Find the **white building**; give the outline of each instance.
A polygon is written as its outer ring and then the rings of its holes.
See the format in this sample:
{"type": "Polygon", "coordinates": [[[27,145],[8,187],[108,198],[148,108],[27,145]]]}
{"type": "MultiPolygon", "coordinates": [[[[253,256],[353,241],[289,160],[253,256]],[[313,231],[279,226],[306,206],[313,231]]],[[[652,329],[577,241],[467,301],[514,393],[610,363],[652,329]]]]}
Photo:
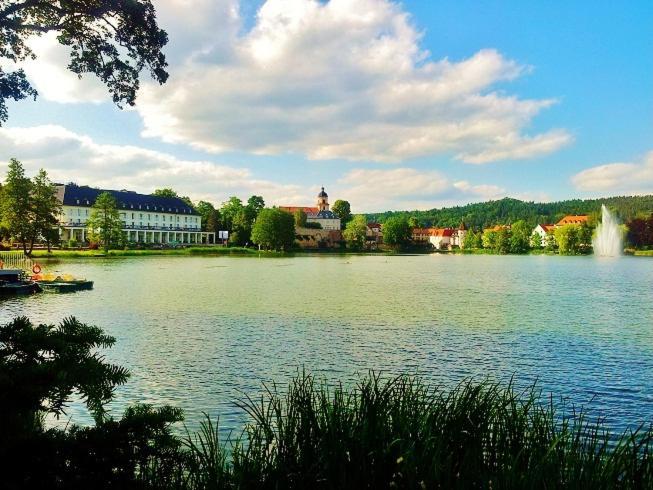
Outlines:
{"type": "Polygon", "coordinates": [[[109,192],[116,200],[127,241],[131,242],[153,244],[192,244],[215,243],[215,232],[202,232],[200,215],[182,199],[140,194],[130,191],[107,191],[86,186],[69,184],[57,186],[58,197],[62,205],[62,213],[60,219],[60,237],[63,242],[74,239],[81,243],[87,242],[86,222],[91,214],[92,206],[99,195],[104,192],[109,192]]]}
{"type": "Polygon", "coordinates": [[[552,224],[539,224],[533,229],[532,235],[539,235],[540,239],[541,246],[547,246],[549,240],[552,233],[556,226],[552,224]]]}

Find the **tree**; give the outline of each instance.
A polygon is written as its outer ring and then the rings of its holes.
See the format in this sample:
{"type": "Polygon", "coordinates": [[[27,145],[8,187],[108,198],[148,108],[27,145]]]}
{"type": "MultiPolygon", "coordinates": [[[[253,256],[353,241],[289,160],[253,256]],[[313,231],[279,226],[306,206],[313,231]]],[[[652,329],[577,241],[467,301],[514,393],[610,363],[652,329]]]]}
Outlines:
{"type": "Polygon", "coordinates": [[[297,209],[294,214],[294,218],[295,226],[300,228],[302,227],[306,227],[307,221],[307,216],[305,212],[301,209],[297,209]]]}
{"type": "Polygon", "coordinates": [[[516,254],[522,254],[527,252],[530,247],[532,228],[523,220],[517,220],[512,226],[510,232],[510,252],[516,254]]]}
{"type": "Polygon", "coordinates": [[[169,198],[177,198],[179,197],[176,191],[175,191],[171,188],[158,188],[160,189],[155,189],[155,190],[152,194],[153,196],[169,198]]]}
{"type": "Polygon", "coordinates": [[[559,254],[572,255],[578,253],[579,249],[579,235],[580,227],[576,225],[571,224],[565,225],[556,228],[554,232],[555,241],[558,246],[559,254]]]}
{"type": "Polygon", "coordinates": [[[212,232],[217,233],[219,230],[219,226],[220,214],[214,207],[211,203],[204,201],[199,201],[195,207],[195,208],[201,217],[202,227],[202,231],[212,232]]]}
{"type": "Polygon", "coordinates": [[[534,233],[531,235],[530,242],[530,246],[534,249],[538,249],[542,248],[542,238],[539,233],[534,233]]]}
{"type": "Polygon", "coordinates": [[[470,250],[480,248],[483,246],[481,237],[481,233],[476,233],[471,229],[466,232],[465,237],[463,243],[463,249],[470,250]]]}
{"type": "Polygon", "coordinates": [[[0,459],[3,464],[3,488],[150,488],[137,483],[150,465],[156,465],[158,474],[161,470],[168,476],[180,454],[180,441],[171,434],[170,425],[183,419],[181,410],[166,406],[156,409],[148,405],[138,405],[127,408],[122,419],[116,420],[106,415],[105,406],[113,397],[115,388],[127,382],[130,373],[123,367],[108,363],[98,350],[111,347],[116,341],[97,327],[84,324],[72,317],[64,319],[59,325],[34,325],[24,316],[0,327],[0,432],[2,439],[0,446],[0,459]],[[60,418],[74,393],[78,393],[95,420],[95,426],[83,427],[69,426],[65,429],[44,427],[45,416],[60,418]]]}
{"type": "Polygon", "coordinates": [[[386,244],[399,247],[407,245],[411,241],[412,231],[407,218],[403,217],[391,217],[383,224],[383,239],[386,244]]]}
{"type": "Polygon", "coordinates": [[[239,213],[243,211],[243,206],[242,202],[238,197],[232,196],[229,200],[223,203],[220,209],[220,213],[222,217],[225,228],[229,231],[233,231],[233,224],[234,220],[239,213]]]}
{"type": "MultiPolygon", "coordinates": [[[[156,21],[156,12],[150,0],[86,0],[64,1],[40,0],[0,0],[0,58],[10,62],[19,63],[35,56],[27,43],[30,38],[50,32],[56,32],[59,43],[70,48],[70,59],[68,69],[80,76],[86,73],[94,74],[106,85],[116,105],[134,105],[141,72],[146,68],[153,80],[161,84],[165,83],[168,77],[166,70],[167,63],[162,50],[168,40],[167,33],[159,28],[156,21]]],[[[29,97],[36,97],[37,93],[27,79],[22,69],[10,72],[0,69],[0,125],[8,116],[6,100],[10,99],[19,100],[29,97]]],[[[4,67],[9,63],[0,63],[4,67]]]]}
{"type": "Polygon", "coordinates": [[[33,208],[34,226],[34,231],[30,248],[30,252],[33,247],[34,239],[39,238],[43,239],[46,243],[48,247],[48,251],[51,251],[51,244],[57,242],[59,235],[58,225],[61,212],[61,204],[57,196],[56,188],[50,181],[45,170],[41,169],[37,175],[33,180],[31,199],[31,204],[33,208]]]}
{"type": "Polygon", "coordinates": [[[345,239],[349,248],[360,250],[364,247],[366,239],[367,227],[367,221],[364,215],[356,215],[347,225],[343,233],[345,239]]]}
{"type": "Polygon", "coordinates": [[[103,192],[97,198],[92,208],[87,224],[90,239],[102,244],[105,253],[108,253],[109,249],[119,245],[124,241],[124,234],[122,230],[123,224],[117,207],[117,203],[113,195],[108,192],[103,192]]]}
{"type": "Polygon", "coordinates": [[[265,203],[263,197],[254,195],[248,199],[246,207],[251,211],[254,221],[261,210],[265,207],[265,203]]]}
{"type": "Polygon", "coordinates": [[[175,198],[180,199],[186,203],[189,207],[194,208],[194,205],[190,197],[186,196],[179,196],[178,193],[171,188],[161,188],[155,190],[152,194],[153,196],[169,198],[175,198]]]}
{"type": "Polygon", "coordinates": [[[495,231],[489,230],[482,233],[482,244],[483,248],[493,250],[497,248],[497,232],[495,231]]]}
{"type": "Polygon", "coordinates": [[[293,215],[277,208],[266,208],[261,210],[252,229],[251,237],[253,242],[266,249],[282,250],[286,250],[292,247],[295,237],[295,225],[293,215]]]}
{"type": "Polygon", "coordinates": [[[23,250],[26,255],[31,254],[31,246],[28,251],[28,244],[32,243],[36,232],[35,227],[34,212],[30,196],[33,189],[33,183],[25,175],[24,169],[20,161],[11,158],[0,202],[2,222],[9,235],[22,244],[23,250]]]}
{"type": "Polygon", "coordinates": [[[422,223],[419,220],[419,219],[414,216],[411,216],[408,221],[411,228],[421,228],[422,223]]]}
{"type": "Polygon", "coordinates": [[[339,199],[335,201],[333,205],[332,204],[331,209],[341,220],[341,224],[343,227],[352,219],[350,203],[348,201],[339,199]]]}
{"type": "Polygon", "coordinates": [[[502,228],[496,232],[496,247],[495,251],[501,254],[507,254],[511,252],[511,230],[506,228],[502,228]]]}

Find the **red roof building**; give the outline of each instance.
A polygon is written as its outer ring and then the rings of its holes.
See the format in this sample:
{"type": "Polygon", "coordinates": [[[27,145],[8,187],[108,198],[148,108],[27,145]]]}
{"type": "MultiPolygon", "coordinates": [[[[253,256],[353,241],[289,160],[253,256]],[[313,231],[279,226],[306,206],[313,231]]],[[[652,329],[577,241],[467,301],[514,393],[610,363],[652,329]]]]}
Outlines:
{"type": "Polygon", "coordinates": [[[558,222],[555,226],[562,226],[570,224],[579,225],[587,224],[588,220],[588,215],[567,215],[558,222]]]}

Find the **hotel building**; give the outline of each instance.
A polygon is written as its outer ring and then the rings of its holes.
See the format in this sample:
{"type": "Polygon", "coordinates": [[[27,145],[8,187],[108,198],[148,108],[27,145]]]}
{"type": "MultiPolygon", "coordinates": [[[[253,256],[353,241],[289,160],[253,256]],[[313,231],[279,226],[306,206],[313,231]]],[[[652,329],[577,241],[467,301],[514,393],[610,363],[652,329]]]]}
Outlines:
{"type": "Polygon", "coordinates": [[[215,244],[215,232],[202,232],[201,217],[194,208],[180,198],[171,198],[140,194],[130,191],[103,190],[85,186],[67,184],[57,186],[58,197],[62,205],[62,213],[60,219],[60,237],[63,242],[74,239],[82,243],[87,242],[87,232],[86,223],[91,213],[92,206],[99,195],[104,192],[112,194],[116,200],[126,239],[130,242],[153,244],[215,244]]]}

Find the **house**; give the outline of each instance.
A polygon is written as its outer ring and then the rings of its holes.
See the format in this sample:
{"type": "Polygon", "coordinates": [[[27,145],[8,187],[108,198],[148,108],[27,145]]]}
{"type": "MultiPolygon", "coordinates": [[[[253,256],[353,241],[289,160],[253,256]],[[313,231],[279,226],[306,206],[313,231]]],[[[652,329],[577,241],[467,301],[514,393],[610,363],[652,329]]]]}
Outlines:
{"type": "Polygon", "coordinates": [[[167,244],[171,243],[188,244],[215,243],[215,233],[202,231],[200,215],[194,208],[180,198],[163,197],[143,194],[125,190],[106,190],[72,184],[57,185],[57,196],[62,205],[62,212],[59,219],[60,239],[66,241],[73,239],[82,243],[87,242],[87,221],[91,213],[93,205],[100,194],[108,191],[115,199],[127,241],[152,244],[167,244]]]}
{"type": "Polygon", "coordinates": [[[383,243],[382,224],[375,222],[368,222],[366,230],[366,247],[372,249],[376,249],[379,245],[383,243]]]}
{"type": "Polygon", "coordinates": [[[557,222],[555,226],[558,227],[570,224],[581,225],[588,224],[588,215],[568,215],[557,222]]]}
{"type": "Polygon", "coordinates": [[[532,235],[538,235],[540,238],[540,242],[542,246],[547,246],[550,238],[556,226],[552,224],[539,224],[533,229],[532,235]]]}
{"type": "Polygon", "coordinates": [[[451,228],[434,228],[431,233],[429,237],[429,242],[434,248],[439,250],[448,249],[452,248],[452,238],[454,234],[455,230],[451,228]]]}
{"type": "Polygon", "coordinates": [[[446,249],[450,249],[453,244],[451,239],[456,231],[452,228],[413,228],[412,233],[412,239],[414,244],[429,245],[439,250],[446,249]]]}
{"type": "Polygon", "coordinates": [[[457,229],[453,233],[451,239],[451,245],[454,247],[464,248],[464,242],[467,231],[465,223],[461,221],[461,223],[457,229]]]}
{"type": "Polygon", "coordinates": [[[341,228],[341,221],[339,216],[338,216],[329,209],[328,195],[322,187],[320,192],[317,197],[317,207],[287,206],[279,206],[279,209],[294,214],[296,211],[301,210],[305,212],[307,216],[306,223],[316,223],[320,224],[323,230],[335,230],[339,231],[341,228]]]}
{"type": "Polygon", "coordinates": [[[339,246],[343,240],[342,234],[340,230],[333,230],[299,227],[295,227],[295,235],[296,243],[302,248],[308,248],[312,249],[323,248],[333,248],[339,246]]]}

